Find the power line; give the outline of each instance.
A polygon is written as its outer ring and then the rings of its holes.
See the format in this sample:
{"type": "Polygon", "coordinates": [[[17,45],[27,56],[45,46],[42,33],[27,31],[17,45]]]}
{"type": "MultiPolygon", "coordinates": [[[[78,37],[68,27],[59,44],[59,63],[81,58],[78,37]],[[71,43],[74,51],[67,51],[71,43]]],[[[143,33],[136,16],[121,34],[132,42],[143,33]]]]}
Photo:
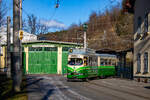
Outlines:
{"type": "MultiPolygon", "coordinates": [[[[50,22],[52,20],[55,15],[58,8],[59,8],[58,4],[59,6],[60,2],[61,1],[57,0],[56,3],[54,11],[50,17],[50,22]],[[57,6],[57,7],[56,8],[56,6],[57,6]]],[[[23,7],[22,10],[27,16],[31,16],[30,15],[23,7]]],[[[23,1],[24,1],[25,0],[23,0],[23,1]]]]}

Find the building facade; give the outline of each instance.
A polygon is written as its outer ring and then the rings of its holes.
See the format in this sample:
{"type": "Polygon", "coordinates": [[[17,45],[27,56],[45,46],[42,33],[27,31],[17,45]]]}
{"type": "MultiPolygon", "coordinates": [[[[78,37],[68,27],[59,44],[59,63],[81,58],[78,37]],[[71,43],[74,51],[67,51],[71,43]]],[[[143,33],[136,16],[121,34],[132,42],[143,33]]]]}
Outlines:
{"type": "Polygon", "coordinates": [[[150,77],[150,0],[133,0],[135,1],[134,4],[134,64],[133,62],[134,66],[134,75],[135,79],[137,77],[146,78],[150,77]]]}
{"type": "Polygon", "coordinates": [[[147,80],[147,78],[150,78],[150,0],[123,0],[123,8],[125,12],[133,13],[134,15],[134,54],[133,61],[134,71],[133,69],[134,78],[139,78],[137,79],[143,78],[147,80]]]}

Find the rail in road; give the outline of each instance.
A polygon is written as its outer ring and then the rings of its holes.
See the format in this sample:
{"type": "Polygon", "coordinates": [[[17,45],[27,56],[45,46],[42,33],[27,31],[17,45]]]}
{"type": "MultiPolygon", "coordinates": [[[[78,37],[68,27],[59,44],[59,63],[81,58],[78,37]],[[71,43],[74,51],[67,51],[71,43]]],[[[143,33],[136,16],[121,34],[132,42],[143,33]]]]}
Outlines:
{"type": "MultiPolygon", "coordinates": [[[[89,84],[95,85],[101,87],[107,88],[112,90],[120,92],[131,95],[135,96],[146,99],[146,100],[150,100],[150,96],[144,95],[146,96],[144,96],[139,93],[137,92],[139,91],[129,91],[131,92],[127,91],[125,90],[127,89],[122,89],[122,90],[108,86],[107,84],[107,86],[105,85],[100,84],[93,82],[88,81],[89,84]],[[133,92],[134,92],[134,93],[133,94],[133,92]]],[[[114,96],[118,98],[117,96],[110,94],[110,95],[114,96]]],[[[129,89],[129,87],[125,87],[124,85],[124,87],[129,89]]],[[[120,98],[120,97],[119,96],[119,98],[120,98]]]]}

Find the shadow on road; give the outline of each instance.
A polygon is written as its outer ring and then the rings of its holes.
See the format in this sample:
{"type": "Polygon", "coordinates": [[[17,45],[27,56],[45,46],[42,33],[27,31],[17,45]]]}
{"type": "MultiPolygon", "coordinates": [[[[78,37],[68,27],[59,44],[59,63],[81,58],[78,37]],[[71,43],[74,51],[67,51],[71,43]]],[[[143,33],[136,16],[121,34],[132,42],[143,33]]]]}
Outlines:
{"type": "Polygon", "coordinates": [[[35,84],[42,80],[43,80],[43,78],[37,79],[34,81],[32,81],[32,78],[27,78],[27,82],[26,86],[22,87],[25,88],[33,84],[35,84]],[[32,82],[29,82],[30,81],[32,82]]]}
{"type": "Polygon", "coordinates": [[[150,86],[146,86],[143,88],[150,89],[150,86]]]}
{"type": "Polygon", "coordinates": [[[47,93],[41,100],[48,100],[48,99],[53,93],[54,89],[50,89],[47,93]]]}

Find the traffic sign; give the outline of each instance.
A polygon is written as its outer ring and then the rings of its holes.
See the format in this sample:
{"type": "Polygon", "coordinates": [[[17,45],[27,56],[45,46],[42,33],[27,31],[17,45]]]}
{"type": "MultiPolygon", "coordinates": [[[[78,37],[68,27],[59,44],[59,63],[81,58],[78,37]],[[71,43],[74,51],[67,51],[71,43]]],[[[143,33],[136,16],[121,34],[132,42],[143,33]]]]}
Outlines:
{"type": "Polygon", "coordinates": [[[19,39],[22,40],[23,38],[23,30],[20,30],[19,33],[19,39]]]}

